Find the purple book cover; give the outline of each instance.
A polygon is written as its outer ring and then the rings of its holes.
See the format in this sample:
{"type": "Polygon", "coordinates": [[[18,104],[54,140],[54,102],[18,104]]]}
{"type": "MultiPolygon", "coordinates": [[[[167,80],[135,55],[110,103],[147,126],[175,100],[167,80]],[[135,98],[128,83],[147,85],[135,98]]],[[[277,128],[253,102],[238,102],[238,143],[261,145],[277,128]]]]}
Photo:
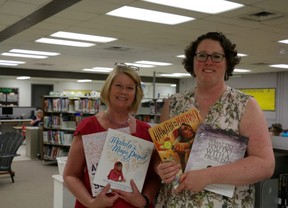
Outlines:
{"type": "MultiPolygon", "coordinates": [[[[211,125],[203,124],[198,127],[195,138],[189,157],[185,171],[186,172],[190,170],[195,170],[228,164],[236,161],[244,157],[247,147],[248,142],[248,138],[240,135],[232,131],[228,131],[221,129],[212,128],[211,125]]],[[[232,197],[234,193],[235,185],[229,184],[210,184],[203,189],[229,197],[232,197]]]]}

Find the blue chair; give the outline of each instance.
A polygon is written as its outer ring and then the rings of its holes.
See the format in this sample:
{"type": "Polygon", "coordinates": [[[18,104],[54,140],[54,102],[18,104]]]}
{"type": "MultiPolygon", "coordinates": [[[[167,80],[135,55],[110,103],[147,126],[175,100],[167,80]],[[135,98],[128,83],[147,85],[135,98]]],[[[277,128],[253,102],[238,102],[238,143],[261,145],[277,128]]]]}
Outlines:
{"type": "Polygon", "coordinates": [[[20,156],[20,154],[17,154],[17,152],[19,148],[23,141],[23,137],[19,132],[13,131],[9,131],[2,134],[0,134],[0,171],[4,171],[9,173],[11,177],[13,183],[14,183],[14,179],[15,173],[11,168],[12,162],[15,156],[20,156]]]}

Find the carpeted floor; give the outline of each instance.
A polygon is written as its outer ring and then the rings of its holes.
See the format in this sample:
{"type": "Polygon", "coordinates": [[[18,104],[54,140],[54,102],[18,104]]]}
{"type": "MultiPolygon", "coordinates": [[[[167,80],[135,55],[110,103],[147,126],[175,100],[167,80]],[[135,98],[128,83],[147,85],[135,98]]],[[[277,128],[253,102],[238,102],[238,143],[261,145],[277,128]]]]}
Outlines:
{"type": "Polygon", "coordinates": [[[53,188],[54,182],[52,176],[53,175],[59,174],[57,164],[48,165],[44,165],[41,160],[35,159],[32,160],[24,157],[19,157],[19,159],[14,160],[12,164],[12,168],[15,172],[14,182],[13,184],[11,180],[10,175],[0,175],[0,207],[3,208],[53,208],[53,188]]]}

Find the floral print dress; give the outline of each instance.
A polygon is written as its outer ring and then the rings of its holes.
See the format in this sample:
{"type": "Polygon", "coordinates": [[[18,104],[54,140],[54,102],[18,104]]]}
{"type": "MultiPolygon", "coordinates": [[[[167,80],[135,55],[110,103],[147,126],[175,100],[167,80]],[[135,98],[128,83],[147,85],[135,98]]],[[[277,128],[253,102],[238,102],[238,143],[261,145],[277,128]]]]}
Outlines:
{"type": "MultiPolygon", "coordinates": [[[[156,208],[254,208],[255,189],[253,184],[244,186],[236,186],[234,196],[230,198],[204,190],[204,191],[197,193],[193,193],[185,190],[177,194],[172,193],[173,187],[169,184],[162,184],[162,186],[156,201],[156,208]]],[[[203,122],[217,128],[226,129],[226,130],[231,129],[238,133],[239,133],[239,124],[247,103],[250,96],[243,93],[237,90],[227,86],[226,90],[222,96],[211,108],[206,118],[203,118],[203,122]]],[[[170,97],[170,117],[173,117],[181,113],[186,111],[192,107],[196,107],[199,111],[199,107],[195,99],[195,88],[187,92],[175,94],[170,97]]]]}

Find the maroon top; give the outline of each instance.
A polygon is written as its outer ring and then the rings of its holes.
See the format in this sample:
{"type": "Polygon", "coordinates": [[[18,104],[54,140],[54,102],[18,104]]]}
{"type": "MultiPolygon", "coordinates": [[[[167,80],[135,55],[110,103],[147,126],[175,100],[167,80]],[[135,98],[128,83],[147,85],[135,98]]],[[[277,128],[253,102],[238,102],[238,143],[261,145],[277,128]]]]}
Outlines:
{"type": "MultiPolygon", "coordinates": [[[[91,116],[82,120],[78,126],[77,127],[75,133],[74,131],[74,135],[79,135],[77,134],[83,135],[107,131],[105,128],[100,125],[96,117],[97,116],[91,116]]],[[[148,130],[151,126],[145,122],[136,119],[136,132],[131,135],[150,141],[152,141],[149,133],[148,130]]],[[[90,193],[92,195],[89,177],[86,164],[85,163],[85,168],[83,172],[82,180],[85,186],[90,193]]],[[[135,208],[135,207],[123,200],[123,199],[119,198],[114,204],[113,208],[135,208]]],[[[84,204],[83,206],[76,198],[75,208],[85,208],[84,204]]],[[[150,170],[147,174],[148,177],[149,175],[151,170],[150,168],[150,170]]]]}

